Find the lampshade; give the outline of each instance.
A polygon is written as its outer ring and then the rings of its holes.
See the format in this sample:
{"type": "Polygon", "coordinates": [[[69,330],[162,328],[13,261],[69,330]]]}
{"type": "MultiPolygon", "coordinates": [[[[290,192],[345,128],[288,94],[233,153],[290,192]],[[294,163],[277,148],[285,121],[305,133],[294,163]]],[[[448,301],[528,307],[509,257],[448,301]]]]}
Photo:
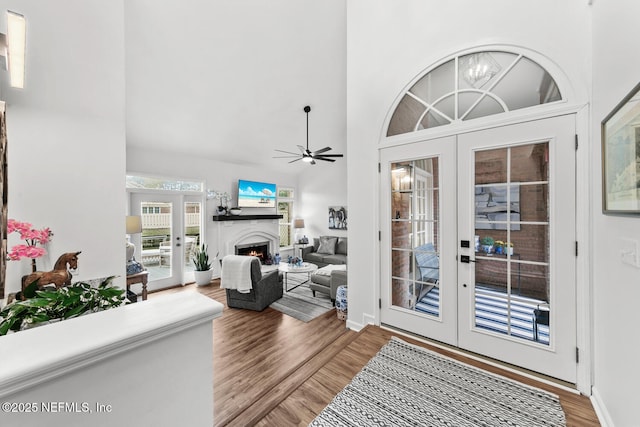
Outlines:
{"type": "Polygon", "coordinates": [[[127,216],[126,219],[126,234],[134,234],[141,233],[142,231],[142,225],[141,216],[127,216]]]}
{"type": "Polygon", "coordinates": [[[305,226],[304,219],[300,218],[298,218],[294,220],[294,228],[297,229],[305,228],[305,226]]]}

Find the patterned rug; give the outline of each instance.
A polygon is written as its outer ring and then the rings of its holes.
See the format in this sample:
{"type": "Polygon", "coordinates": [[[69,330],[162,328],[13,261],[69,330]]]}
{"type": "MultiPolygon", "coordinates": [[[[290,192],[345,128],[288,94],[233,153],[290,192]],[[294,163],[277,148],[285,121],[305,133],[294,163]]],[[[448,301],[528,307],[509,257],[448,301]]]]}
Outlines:
{"type": "Polygon", "coordinates": [[[565,415],[560,405],[558,396],[459,362],[393,337],[313,421],[309,426],[519,426],[566,426],[565,415]]]}
{"type": "MultiPolygon", "coordinates": [[[[288,292],[284,292],[283,297],[270,305],[270,307],[281,312],[304,322],[308,322],[321,315],[333,309],[329,296],[321,292],[316,292],[316,296],[314,297],[311,290],[305,285],[301,285],[288,292]]],[[[288,285],[290,289],[297,284],[290,280],[288,285]]]]}

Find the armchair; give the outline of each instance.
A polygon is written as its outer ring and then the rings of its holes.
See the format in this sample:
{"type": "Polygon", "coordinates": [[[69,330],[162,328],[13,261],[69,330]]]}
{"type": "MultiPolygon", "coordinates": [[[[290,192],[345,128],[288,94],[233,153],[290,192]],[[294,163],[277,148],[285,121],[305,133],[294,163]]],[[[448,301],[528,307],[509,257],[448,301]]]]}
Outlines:
{"type": "MultiPolygon", "coordinates": [[[[248,309],[258,311],[262,311],[269,305],[283,296],[283,288],[279,278],[279,273],[277,269],[262,276],[260,260],[256,257],[252,257],[250,264],[250,277],[252,288],[248,293],[242,293],[234,289],[226,289],[227,307],[248,309]]],[[[233,259],[226,257],[222,261],[223,273],[225,268],[225,263],[233,262],[233,259]]],[[[224,281],[224,273],[221,282],[221,288],[226,288],[224,281]]]]}

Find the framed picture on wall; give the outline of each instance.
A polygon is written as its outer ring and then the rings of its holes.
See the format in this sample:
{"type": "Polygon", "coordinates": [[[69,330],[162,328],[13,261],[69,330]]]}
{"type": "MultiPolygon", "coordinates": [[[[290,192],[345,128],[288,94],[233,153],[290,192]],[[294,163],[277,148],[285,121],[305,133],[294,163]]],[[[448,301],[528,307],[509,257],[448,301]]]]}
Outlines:
{"type": "Polygon", "coordinates": [[[601,128],[602,136],[602,157],[603,213],[608,214],[640,214],[640,84],[638,84],[613,110],[602,122],[601,128]]]}
{"type": "Polygon", "coordinates": [[[328,228],[331,230],[347,230],[347,208],[344,206],[330,206],[328,213],[328,228]]]}

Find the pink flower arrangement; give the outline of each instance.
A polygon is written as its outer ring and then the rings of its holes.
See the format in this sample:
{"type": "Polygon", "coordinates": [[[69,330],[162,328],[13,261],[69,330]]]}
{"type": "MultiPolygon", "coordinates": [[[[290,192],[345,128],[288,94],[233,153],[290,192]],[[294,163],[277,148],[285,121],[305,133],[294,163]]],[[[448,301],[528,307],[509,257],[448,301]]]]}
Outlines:
{"type": "Polygon", "coordinates": [[[31,224],[26,222],[20,222],[13,219],[8,219],[7,224],[7,233],[19,232],[22,239],[26,241],[27,244],[20,244],[13,247],[7,256],[12,260],[19,260],[23,258],[30,258],[34,260],[46,254],[46,249],[35,246],[38,244],[45,244],[49,242],[53,234],[49,228],[45,228],[40,230],[33,229],[31,224]]]}

